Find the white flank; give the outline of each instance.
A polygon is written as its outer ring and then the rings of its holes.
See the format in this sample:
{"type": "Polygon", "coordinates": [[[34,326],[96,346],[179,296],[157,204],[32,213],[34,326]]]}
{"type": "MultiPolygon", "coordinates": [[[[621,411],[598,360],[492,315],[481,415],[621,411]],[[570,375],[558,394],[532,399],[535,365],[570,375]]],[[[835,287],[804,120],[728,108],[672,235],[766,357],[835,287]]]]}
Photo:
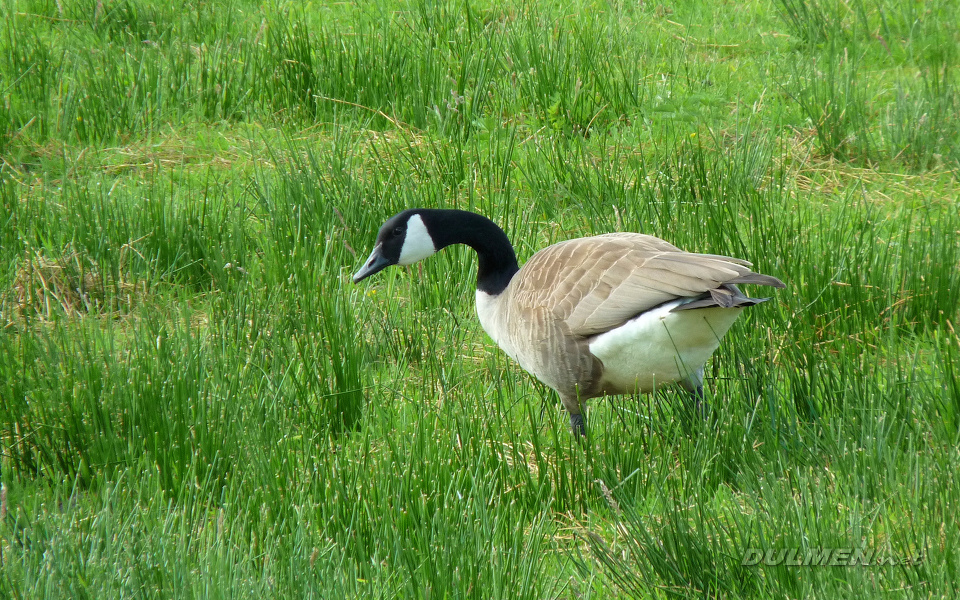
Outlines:
{"type": "Polygon", "coordinates": [[[436,251],[433,241],[420,215],[415,214],[408,220],[406,233],[398,262],[398,264],[405,266],[413,264],[435,253],[436,251]]]}
{"type": "Polygon", "coordinates": [[[609,394],[649,392],[662,385],[696,377],[696,373],[719,346],[720,340],[740,314],[743,308],[709,308],[672,312],[671,310],[687,300],[678,300],[646,312],[617,328],[596,336],[589,344],[590,351],[604,364],[603,389],[609,394]]]}

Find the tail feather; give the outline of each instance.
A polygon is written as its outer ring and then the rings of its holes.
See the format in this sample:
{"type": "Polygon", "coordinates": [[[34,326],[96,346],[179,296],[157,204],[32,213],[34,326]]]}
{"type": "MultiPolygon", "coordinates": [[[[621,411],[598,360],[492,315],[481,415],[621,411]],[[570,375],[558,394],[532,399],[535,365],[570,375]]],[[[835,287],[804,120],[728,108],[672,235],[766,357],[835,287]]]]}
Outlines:
{"type": "Polygon", "coordinates": [[[771,298],[752,298],[745,295],[734,285],[730,284],[724,284],[705,293],[673,309],[673,312],[711,307],[732,308],[750,306],[764,302],[771,298]]]}

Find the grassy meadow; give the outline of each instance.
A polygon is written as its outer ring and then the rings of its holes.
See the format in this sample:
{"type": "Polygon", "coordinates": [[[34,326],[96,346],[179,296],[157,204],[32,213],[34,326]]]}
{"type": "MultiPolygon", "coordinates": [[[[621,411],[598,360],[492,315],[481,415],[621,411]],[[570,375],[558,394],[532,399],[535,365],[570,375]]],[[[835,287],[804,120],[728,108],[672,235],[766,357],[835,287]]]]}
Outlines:
{"type": "Polygon", "coordinates": [[[957,597],[960,579],[960,4],[957,0],[531,1],[197,2],[182,6],[157,0],[0,0],[0,598],[356,598],[397,599],[828,598],[957,597]],[[514,365],[481,331],[473,310],[475,258],[457,246],[409,269],[393,268],[357,286],[350,281],[386,217],[411,206],[471,208],[496,220],[513,240],[521,261],[555,240],[614,231],[650,232],[685,249],[743,257],[788,284],[739,320],[707,368],[708,421],[683,420],[676,392],[593,401],[588,443],[575,442],[557,397],[514,365]],[[861,548],[891,560],[866,566],[742,565],[748,550],[816,552],[827,548],[861,548]]]}

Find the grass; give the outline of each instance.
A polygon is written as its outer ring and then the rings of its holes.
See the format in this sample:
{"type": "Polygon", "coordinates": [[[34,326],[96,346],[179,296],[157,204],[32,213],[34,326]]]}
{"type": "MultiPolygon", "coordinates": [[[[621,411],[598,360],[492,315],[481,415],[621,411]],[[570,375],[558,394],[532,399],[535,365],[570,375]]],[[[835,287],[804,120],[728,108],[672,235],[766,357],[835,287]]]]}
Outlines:
{"type": "Polygon", "coordinates": [[[149,0],[67,2],[3,0],[0,14],[0,597],[582,598],[953,597],[959,570],[960,314],[960,168],[955,3],[759,1],[739,3],[494,2],[256,3],[237,0],[182,9],[149,0]],[[707,369],[711,421],[690,424],[674,394],[593,401],[589,444],[575,443],[557,399],[496,349],[476,323],[472,299],[475,260],[456,247],[410,269],[393,269],[358,287],[349,282],[385,217],[412,205],[480,210],[505,227],[522,260],[554,240],[618,230],[652,233],[686,249],[743,256],[788,283],[772,300],[743,315],[707,369]],[[741,564],[748,550],[820,552],[830,547],[872,551],[899,564],[846,567],[741,564]]]}

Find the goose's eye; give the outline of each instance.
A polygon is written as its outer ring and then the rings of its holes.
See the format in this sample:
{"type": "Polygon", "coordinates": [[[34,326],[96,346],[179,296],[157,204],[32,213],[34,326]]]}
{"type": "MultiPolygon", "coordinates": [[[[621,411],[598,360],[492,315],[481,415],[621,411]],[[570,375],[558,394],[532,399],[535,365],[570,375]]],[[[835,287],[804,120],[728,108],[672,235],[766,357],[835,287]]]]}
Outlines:
{"type": "Polygon", "coordinates": [[[401,236],[403,232],[403,228],[400,226],[396,226],[393,231],[393,235],[397,237],[401,236]]]}

